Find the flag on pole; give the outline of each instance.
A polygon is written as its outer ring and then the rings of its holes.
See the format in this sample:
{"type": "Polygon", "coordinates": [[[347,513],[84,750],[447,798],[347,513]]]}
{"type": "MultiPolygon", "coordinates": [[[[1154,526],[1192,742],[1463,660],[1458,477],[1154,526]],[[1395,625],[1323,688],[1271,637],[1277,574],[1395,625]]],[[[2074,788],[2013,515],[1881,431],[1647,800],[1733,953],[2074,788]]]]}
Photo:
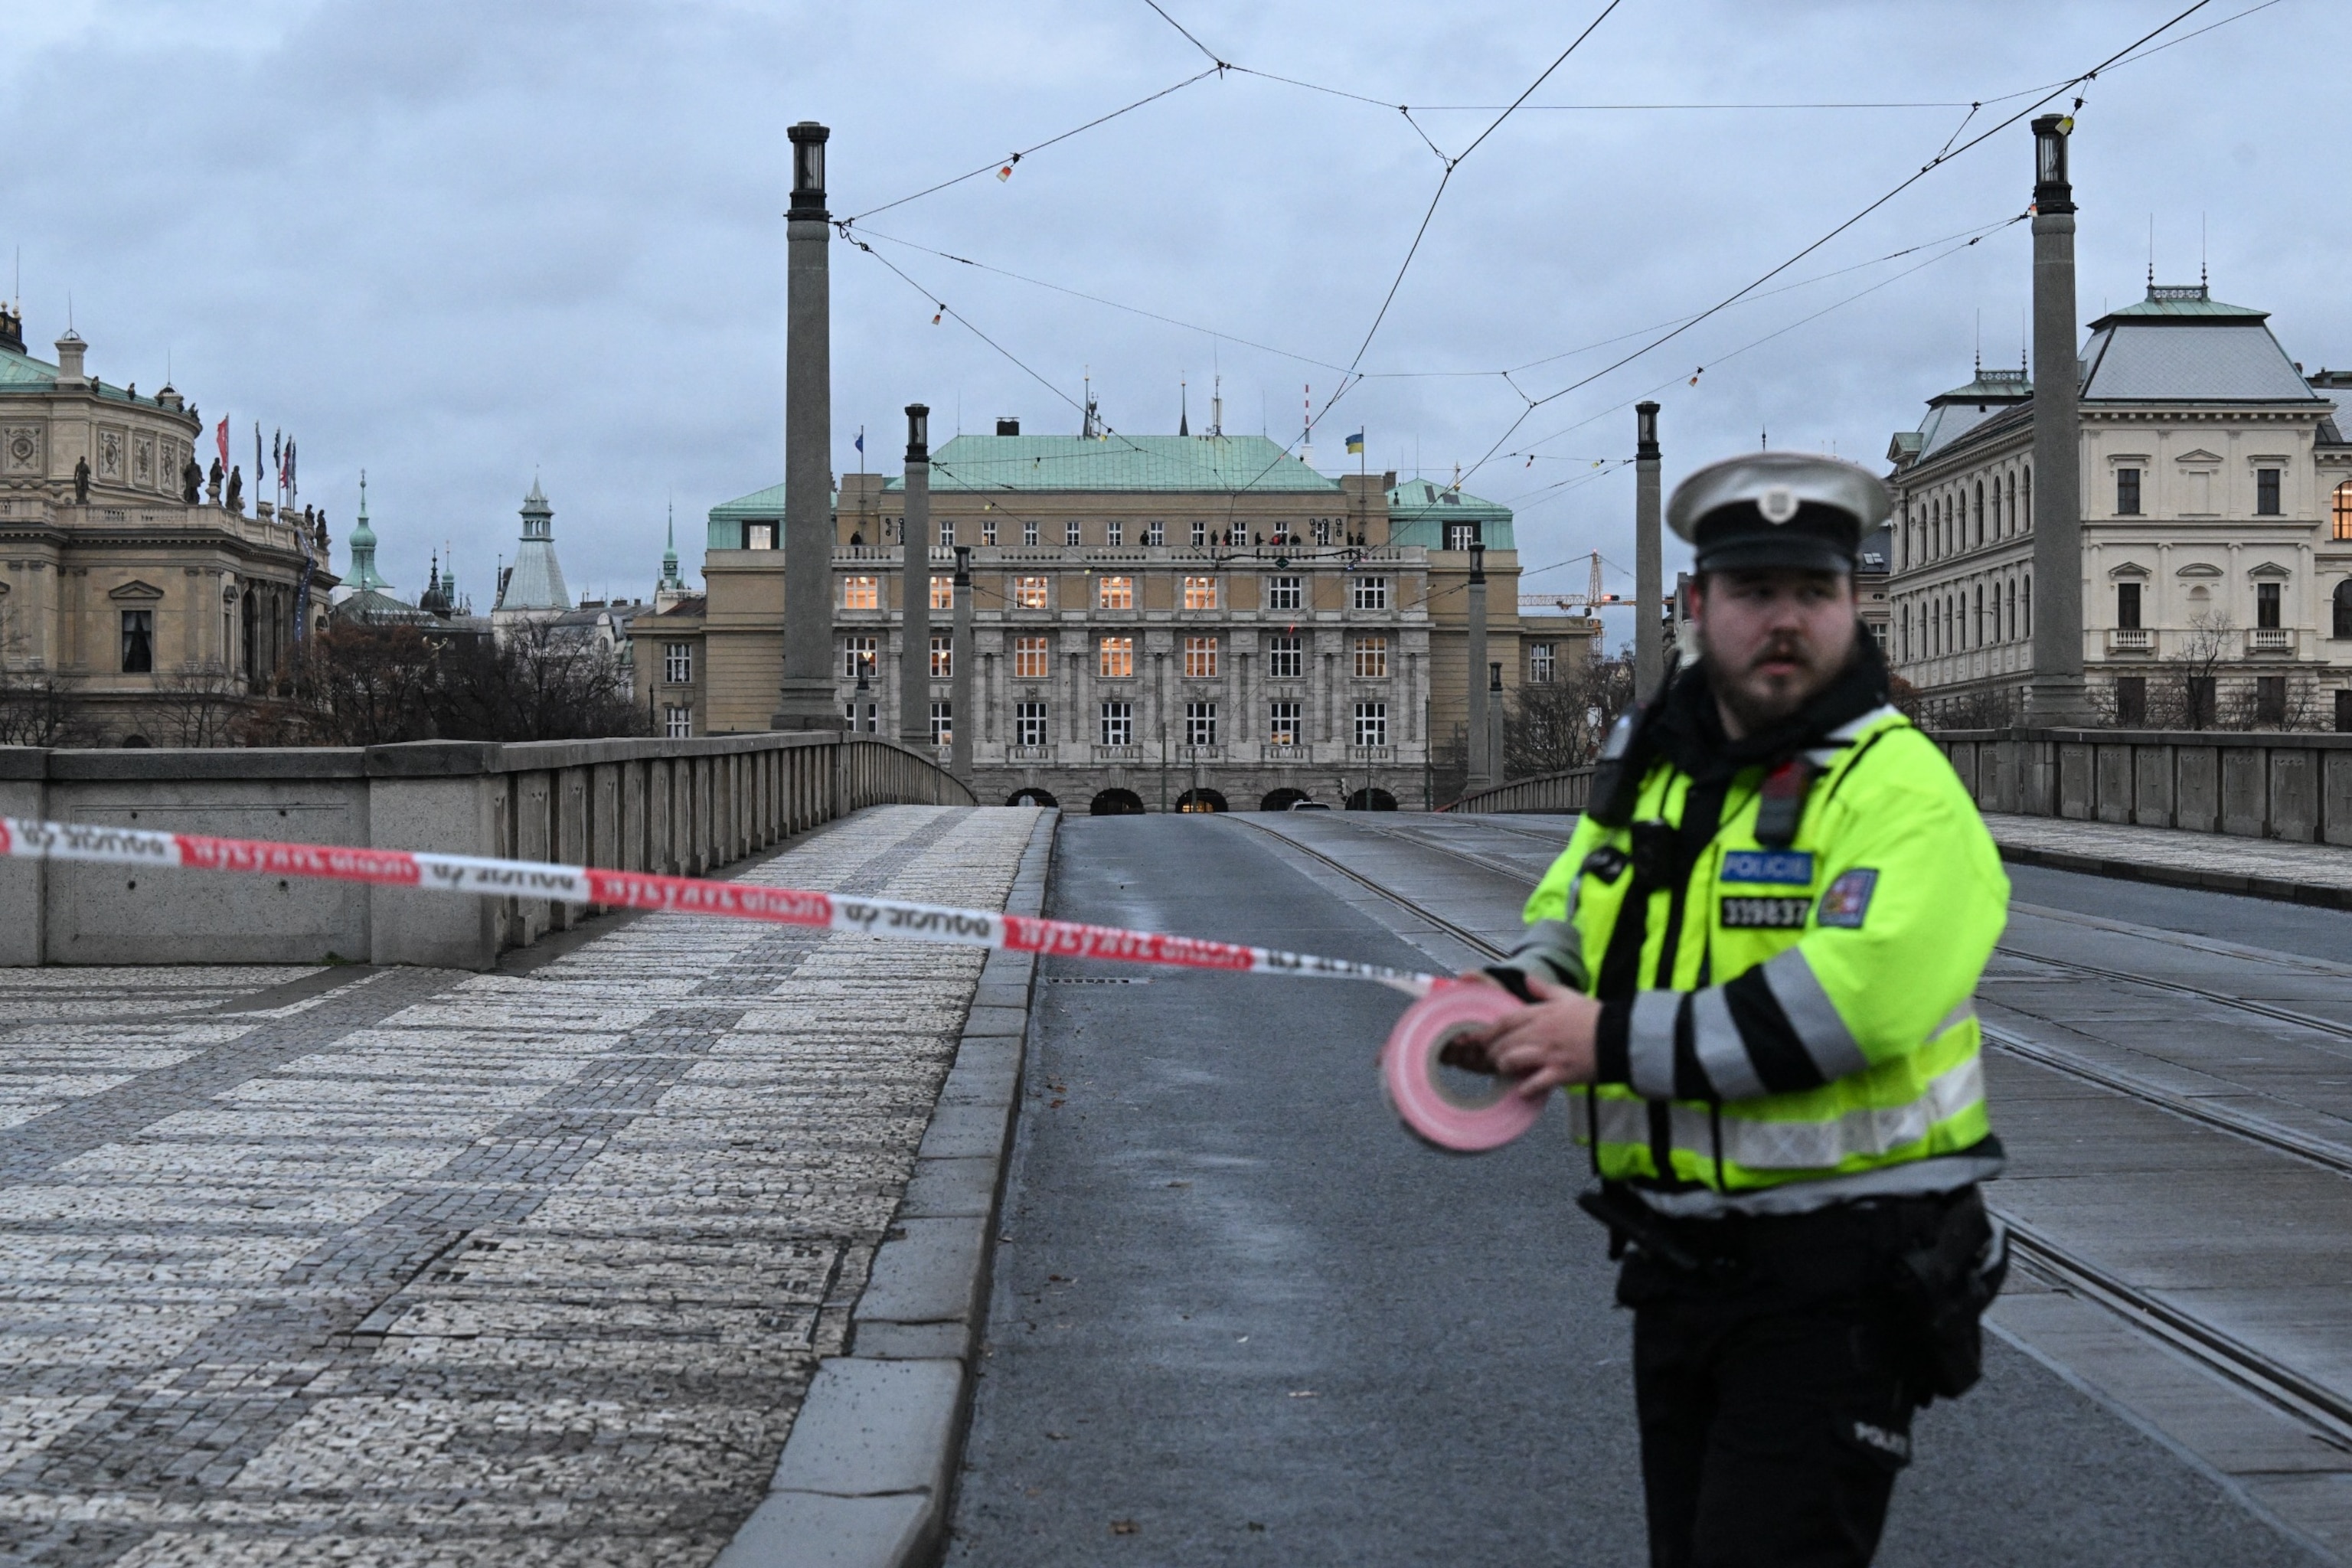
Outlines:
{"type": "Polygon", "coordinates": [[[225,416],[221,418],[216,428],[216,440],[219,461],[225,470],[228,463],[228,417],[225,416]]]}
{"type": "Polygon", "coordinates": [[[1360,431],[1346,437],[1346,450],[1349,455],[1363,455],[1365,447],[1365,439],[1364,433],[1360,428],[1360,431]]]}
{"type": "Polygon", "coordinates": [[[856,450],[862,455],[866,450],[864,431],[862,426],[854,444],[856,450]]]}

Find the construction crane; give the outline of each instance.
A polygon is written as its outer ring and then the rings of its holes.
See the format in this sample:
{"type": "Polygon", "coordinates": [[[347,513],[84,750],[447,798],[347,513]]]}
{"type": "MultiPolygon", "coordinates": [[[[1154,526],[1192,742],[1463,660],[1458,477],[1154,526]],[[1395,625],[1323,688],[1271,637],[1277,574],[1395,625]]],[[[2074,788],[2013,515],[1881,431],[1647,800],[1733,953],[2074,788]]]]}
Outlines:
{"type": "Polygon", "coordinates": [[[1603,594],[1601,584],[1601,560],[1599,551],[1591,552],[1588,592],[1584,595],[1520,595],[1517,601],[1519,609],[1593,610],[1600,606],[1629,603],[1623,596],[1603,594]]]}

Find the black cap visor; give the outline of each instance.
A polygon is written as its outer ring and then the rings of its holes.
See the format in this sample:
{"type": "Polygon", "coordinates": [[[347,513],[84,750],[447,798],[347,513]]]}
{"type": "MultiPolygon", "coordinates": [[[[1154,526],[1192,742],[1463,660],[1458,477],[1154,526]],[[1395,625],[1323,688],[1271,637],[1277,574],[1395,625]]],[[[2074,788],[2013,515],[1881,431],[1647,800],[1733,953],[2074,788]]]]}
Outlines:
{"type": "Polygon", "coordinates": [[[1859,521],[1842,509],[1811,503],[1801,505],[1795,516],[1781,523],[1769,522],[1752,502],[1743,502],[1717,509],[1700,521],[1695,529],[1695,569],[1700,573],[1780,568],[1853,574],[1859,543],[1859,521]]]}

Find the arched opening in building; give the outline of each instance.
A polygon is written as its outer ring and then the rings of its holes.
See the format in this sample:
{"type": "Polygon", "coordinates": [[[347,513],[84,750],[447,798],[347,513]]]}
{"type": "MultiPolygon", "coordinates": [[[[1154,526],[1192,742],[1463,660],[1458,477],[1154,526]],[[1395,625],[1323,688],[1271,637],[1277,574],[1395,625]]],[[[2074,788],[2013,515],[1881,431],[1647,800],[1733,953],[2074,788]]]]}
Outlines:
{"type": "Polygon", "coordinates": [[[121,747],[127,749],[149,749],[152,743],[143,734],[133,732],[124,737],[121,743],[121,747]]]}
{"type": "Polygon", "coordinates": [[[2336,638],[2352,638],[2352,577],[2337,584],[2333,593],[2332,608],[2332,637],[2336,638]]]}
{"type": "Polygon", "coordinates": [[[1265,812],[1282,812],[1289,810],[1295,803],[1310,798],[1307,792],[1295,787],[1285,786],[1267,793],[1261,800],[1259,810],[1265,812]]]}
{"type": "Polygon", "coordinates": [[[1388,791],[1370,787],[1358,790],[1348,796],[1344,809],[1350,811],[1394,811],[1398,809],[1397,798],[1388,791]]]}
{"type": "Polygon", "coordinates": [[[1231,810],[1226,797],[1214,789],[1199,787],[1187,790],[1177,798],[1176,809],[1182,813],[1220,813],[1231,810]]]}
{"type": "Polygon", "coordinates": [[[1096,816],[1142,815],[1146,809],[1142,799],[1132,791],[1121,787],[1103,790],[1094,797],[1089,807],[1090,814],[1096,816]]]}
{"type": "Polygon", "coordinates": [[[1024,806],[1055,807],[1058,805],[1057,798],[1050,792],[1032,786],[1025,786],[1012,795],[1006,804],[1011,806],[1024,806]]]}

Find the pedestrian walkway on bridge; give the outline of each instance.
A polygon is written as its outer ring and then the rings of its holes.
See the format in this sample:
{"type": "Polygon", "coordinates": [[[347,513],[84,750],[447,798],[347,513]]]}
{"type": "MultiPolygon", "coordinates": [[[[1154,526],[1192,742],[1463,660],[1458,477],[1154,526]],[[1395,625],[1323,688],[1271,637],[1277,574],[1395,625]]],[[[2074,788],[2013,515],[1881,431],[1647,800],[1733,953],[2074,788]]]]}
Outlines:
{"type": "MultiPolygon", "coordinates": [[[[668,914],[628,921],[523,972],[54,969],[0,973],[0,1555],[38,1564],[708,1563],[764,1495],[814,1369],[842,1348],[851,1310],[905,1189],[986,954],[668,914]]],[[[879,807],[841,821],[741,874],[755,882],[1000,908],[1046,815],[1028,809],[879,807]]]]}

